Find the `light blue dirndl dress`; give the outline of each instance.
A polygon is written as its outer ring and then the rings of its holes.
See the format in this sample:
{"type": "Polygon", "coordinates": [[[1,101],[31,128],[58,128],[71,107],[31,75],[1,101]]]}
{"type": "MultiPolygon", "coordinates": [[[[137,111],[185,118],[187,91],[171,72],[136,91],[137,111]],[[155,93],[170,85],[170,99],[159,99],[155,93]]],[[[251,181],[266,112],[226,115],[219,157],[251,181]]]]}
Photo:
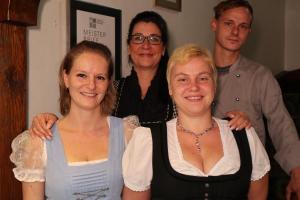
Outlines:
{"type": "Polygon", "coordinates": [[[82,165],[68,165],[64,152],[64,149],[58,130],[56,123],[52,129],[53,135],[53,139],[49,141],[46,141],[47,161],[47,165],[45,171],[45,191],[46,199],[61,200],[94,200],[98,199],[105,200],[119,200],[123,186],[122,169],[122,157],[125,146],[123,123],[122,119],[114,117],[110,117],[109,153],[108,160],[97,163],[90,163],[82,165]]]}

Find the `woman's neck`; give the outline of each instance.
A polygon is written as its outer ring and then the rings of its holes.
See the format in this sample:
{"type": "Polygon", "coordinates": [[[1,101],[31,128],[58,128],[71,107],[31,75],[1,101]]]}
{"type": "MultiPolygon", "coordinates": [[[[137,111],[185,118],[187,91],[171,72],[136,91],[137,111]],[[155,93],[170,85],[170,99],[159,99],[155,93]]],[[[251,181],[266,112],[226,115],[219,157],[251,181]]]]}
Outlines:
{"type": "Polygon", "coordinates": [[[106,125],[107,120],[106,122],[107,115],[101,115],[100,111],[99,110],[94,112],[88,111],[79,111],[73,110],[71,109],[69,114],[60,120],[60,125],[68,129],[70,129],[78,131],[85,131],[83,132],[97,130],[106,125]]]}

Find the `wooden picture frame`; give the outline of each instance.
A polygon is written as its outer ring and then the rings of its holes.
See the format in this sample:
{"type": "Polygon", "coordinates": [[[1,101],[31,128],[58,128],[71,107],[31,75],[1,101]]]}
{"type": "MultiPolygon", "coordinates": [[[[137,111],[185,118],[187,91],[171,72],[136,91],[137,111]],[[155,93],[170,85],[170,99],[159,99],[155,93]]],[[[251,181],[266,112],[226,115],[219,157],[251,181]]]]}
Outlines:
{"type": "Polygon", "coordinates": [[[115,69],[114,70],[114,79],[117,80],[121,78],[121,10],[84,2],[77,0],[70,0],[70,46],[72,47],[78,43],[83,40],[87,40],[101,43],[107,46],[111,51],[114,62],[115,69]]]}
{"type": "Polygon", "coordinates": [[[170,9],[177,11],[181,11],[181,0],[155,0],[155,5],[158,6],[170,9]]]}

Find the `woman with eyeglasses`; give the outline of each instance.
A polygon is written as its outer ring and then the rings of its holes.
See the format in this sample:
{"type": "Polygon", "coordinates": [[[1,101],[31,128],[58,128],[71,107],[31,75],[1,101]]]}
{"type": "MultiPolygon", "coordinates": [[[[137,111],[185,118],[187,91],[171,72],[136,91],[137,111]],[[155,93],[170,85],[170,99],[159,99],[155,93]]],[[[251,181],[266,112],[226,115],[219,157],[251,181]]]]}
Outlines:
{"type": "Polygon", "coordinates": [[[129,61],[132,66],[131,74],[115,83],[118,89],[118,96],[116,105],[114,115],[120,117],[124,117],[130,115],[138,115],[141,125],[146,126],[157,123],[167,121],[173,118],[173,105],[168,93],[167,82],[165,77],[168,58],[167,46],[168,40],[168,34],[167,25],[164,19],[158,14],[152,11],[145,11],[136,15],[132,20],[130,24],[127,38],[129,61]]]}

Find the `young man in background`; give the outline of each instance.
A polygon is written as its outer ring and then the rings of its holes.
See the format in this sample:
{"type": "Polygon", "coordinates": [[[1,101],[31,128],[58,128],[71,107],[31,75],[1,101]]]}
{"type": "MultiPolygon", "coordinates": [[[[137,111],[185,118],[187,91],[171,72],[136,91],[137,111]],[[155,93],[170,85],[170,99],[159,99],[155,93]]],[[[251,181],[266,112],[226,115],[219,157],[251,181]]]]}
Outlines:
{"type": "Polygon", "coordinates": [[[287,174],[289,174],[291,178],[286,190],[286,195],[287,199],[291,199],[291,194],[295,193],[298,199],[300,200],[300,141],[294,123],[287,110],[284,104],[280,88],[271,71],[260,64],[246,58],[240,54],[241,48],[246,41],[251,30],[251,26],[253,18],[253,10],[248,1],[238,0],[228,0],[220,3],[214,8],[215,16],[211,23],[211,27],[215,34],[214,58],[216,66],[218,67],[218,88],[214,113],[216,117],[226,117],[225,112],[232,110],[239,110],[247,113],[261,141],[265,144],[266,135],[263,117],[267,119],[268,132],[276,150],[276,153],[274,157],[287,174]]]}

